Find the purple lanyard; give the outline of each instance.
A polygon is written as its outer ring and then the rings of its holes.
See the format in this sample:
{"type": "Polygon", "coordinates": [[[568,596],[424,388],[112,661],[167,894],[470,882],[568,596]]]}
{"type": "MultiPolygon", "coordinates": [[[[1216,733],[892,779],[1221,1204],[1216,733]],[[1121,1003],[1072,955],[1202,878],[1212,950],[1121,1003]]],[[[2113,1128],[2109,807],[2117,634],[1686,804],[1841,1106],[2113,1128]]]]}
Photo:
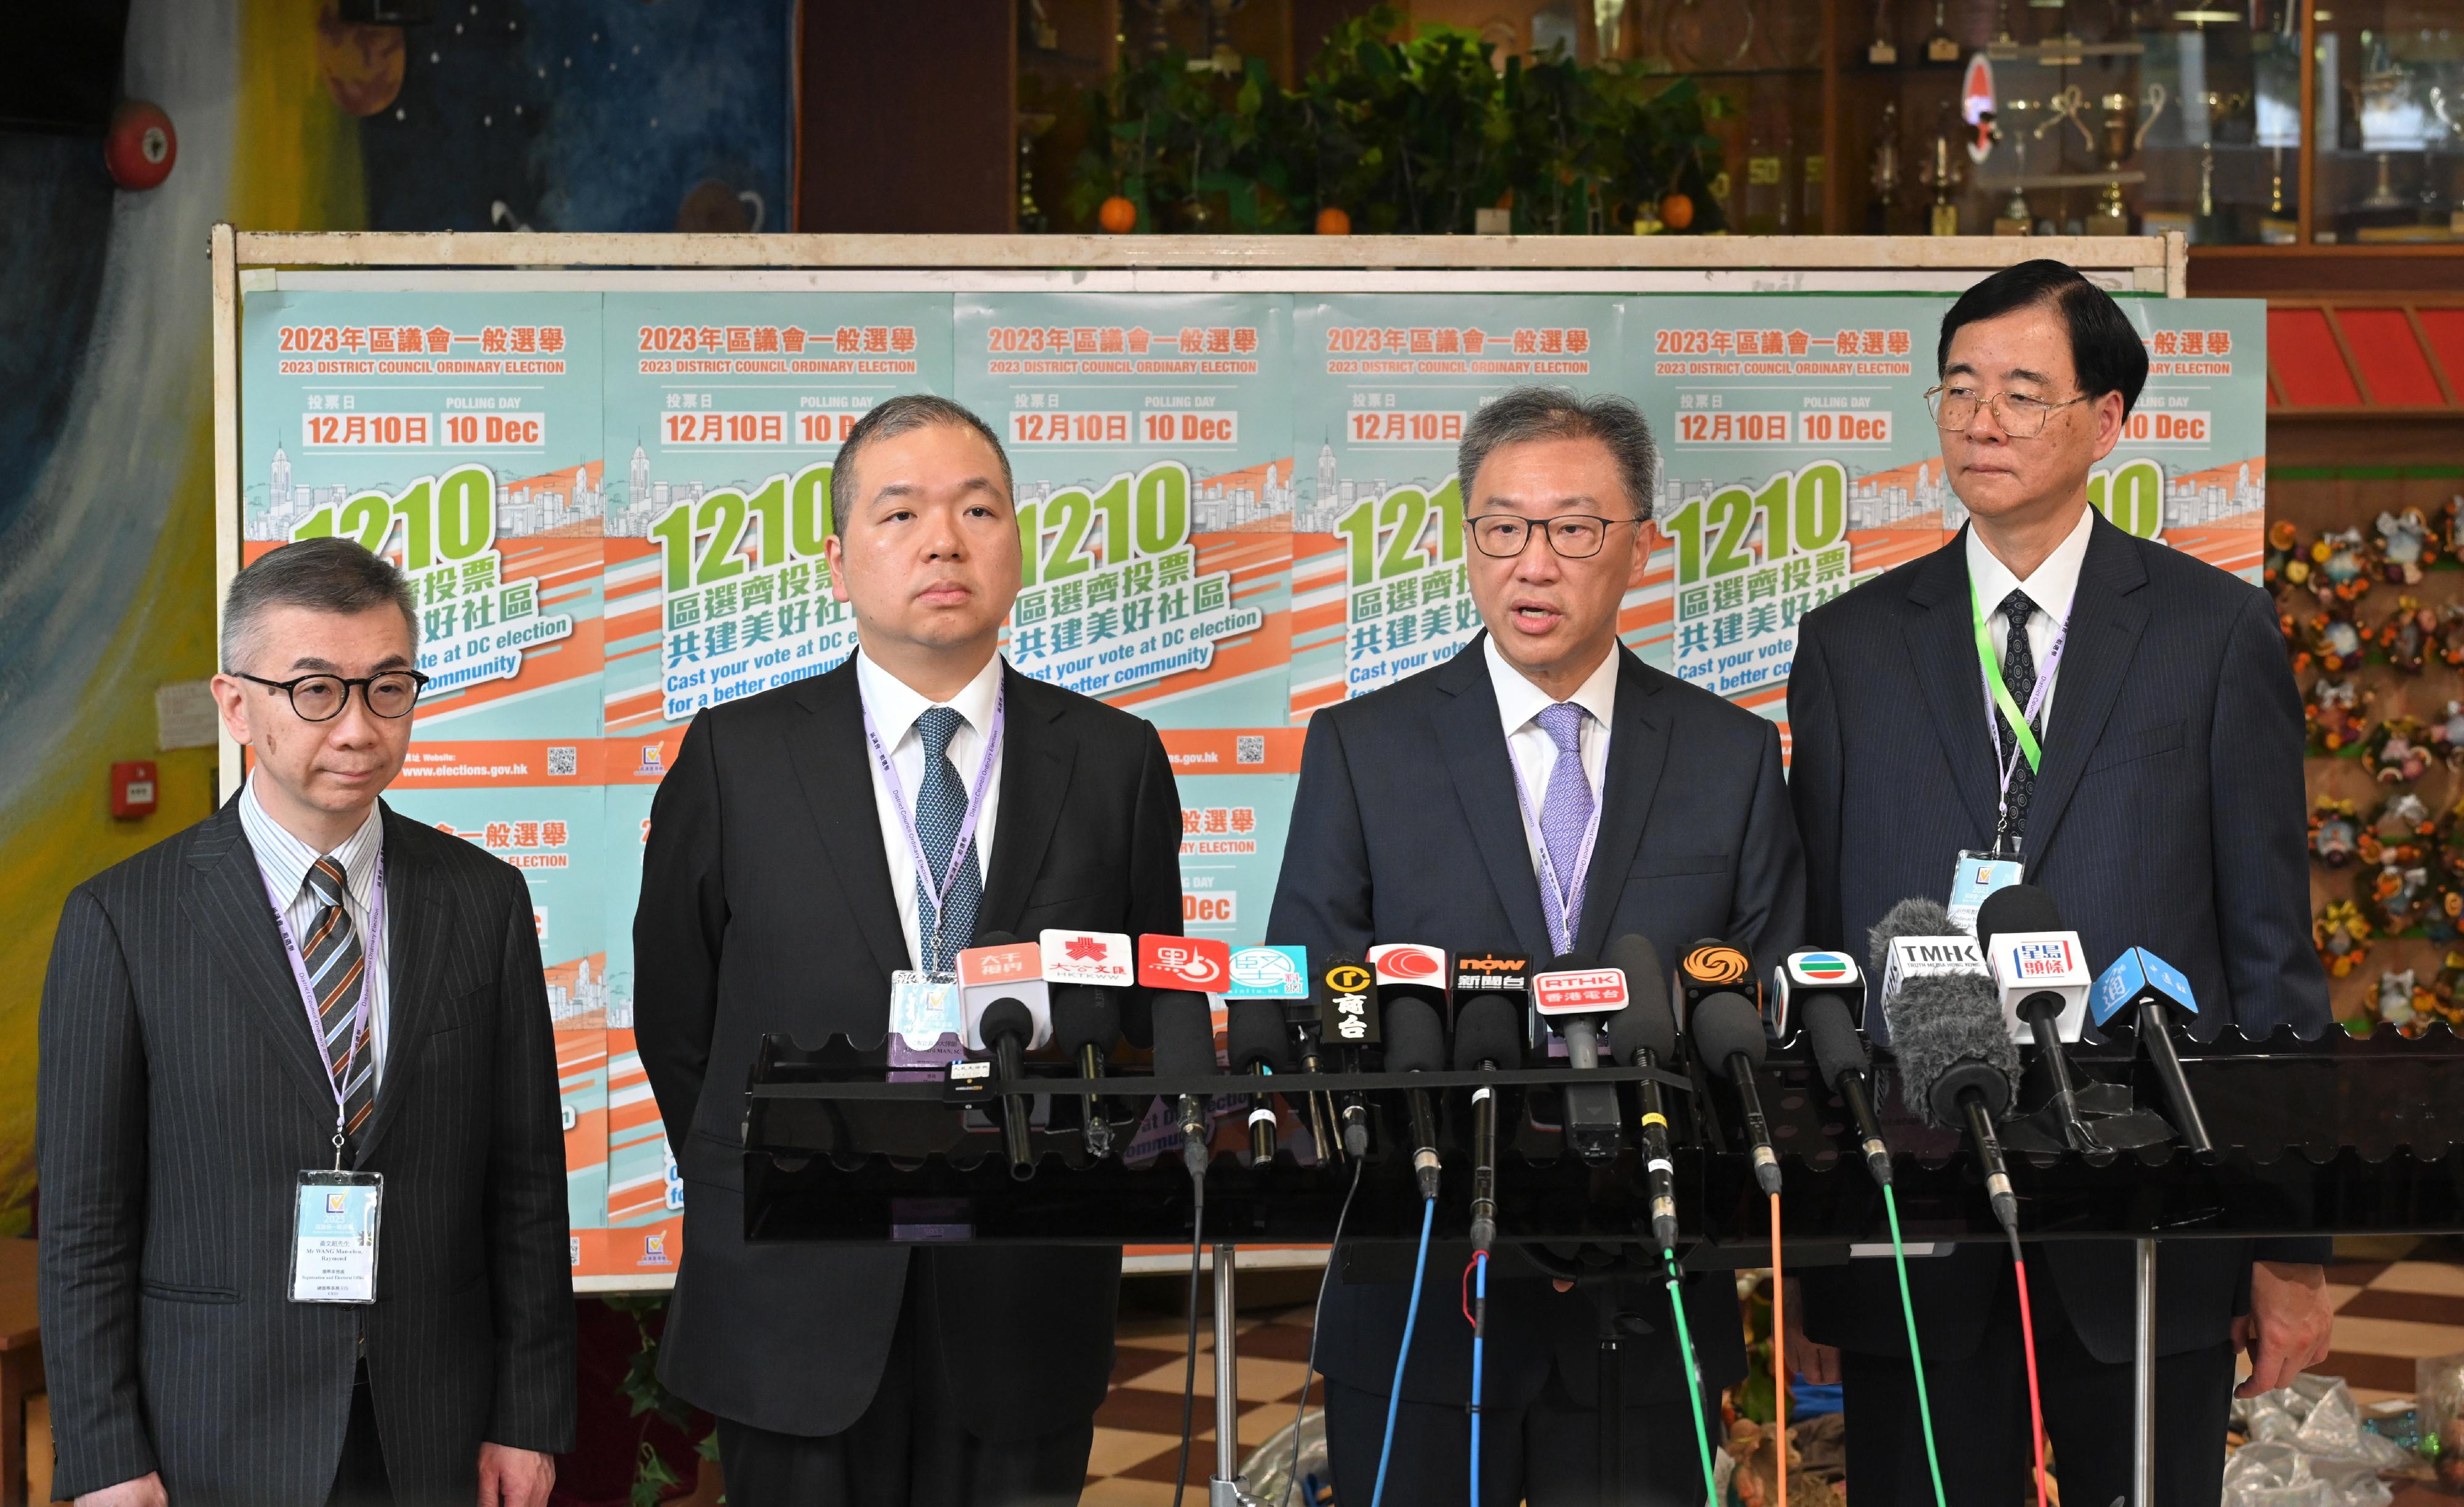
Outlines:
{"type": "Polygon", "coordinates": [[[328,1067],[337,1107],[338,1136],[345,1109],[344,1085],[350,1082],[358,1055],[367,1043],[370,1031],[373,972],[379,965],[385,898],[383,857],[379,852],[374,876],[374,891],[366,935],[363,941],[363,972],[351,1034],[351,1043],[339,1076],[332,1075],[330,1058],[326,1056],[321,1016],[301,950],[287,921],[285,902],[275,892],[270,879],[259,869],[307,1015],[312,1037],[328,1067]]]}
{"type": "Polygon", "coordinates": [[[983,802],[1005,729],[1005,675],[999,680],[990,734],[970,792],[962,824],[954,842],[946,871],[935,884],[899,777],[876,727],[868,698],[860,698],[867,739],[908,839],[914,869],[934,907],[928,968],[946,966],[939,946],[944,905],[969,849],[982,813],[983,802]]]}
{"type": "MultiPolygon", "coordinates": [[[[1537,852],[1541,881],[1559,902],[1557,928],[1552,929],[1551,946],[1559,956],[1571,952],[1585,896],[1589,865],[1600,824],[1603,801],[1596,794],[1579,850],[1577,866],[1570,887],[1558,880],[1546,838],[1531,811],[1522,761],[1509,735],[1507,742],[1520,814],[1537,852]]],[[[1588,784],[1588,773],[1581,764],[1581,744],[1578,736],[1575,750],[1556,756],[1575,759],[1578,775],[1588,784]]]]}

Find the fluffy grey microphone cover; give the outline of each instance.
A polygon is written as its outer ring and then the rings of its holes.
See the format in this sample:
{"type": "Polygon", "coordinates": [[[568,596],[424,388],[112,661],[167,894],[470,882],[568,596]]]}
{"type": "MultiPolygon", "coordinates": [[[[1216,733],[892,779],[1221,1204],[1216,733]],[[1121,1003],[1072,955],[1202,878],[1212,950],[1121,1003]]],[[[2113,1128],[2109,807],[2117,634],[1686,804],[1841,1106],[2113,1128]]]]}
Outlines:
{"type": "Polygon", "coordinates": [[[1974,973],[1910,977],[1887,1003],[1888,1023],[1903,1081],[1902,1100],[1911,1107],[1924,1106],[1935,1124],[1945,1128],[1959,1128],[1956,1087],[1937,1098],[1947,1077],[1954,1074],[1983,1090],[1989,1109],[1998,1116],[2015,1097],[2019,1075],[2018,1052],[2009,1038],[1990,981],[1974,973]],[[1994,1075],[2000,1077],[2002,1092],[1997,1097],[1991,1085],[1994,1075]]]}
{"type": "Polygon", "coordinates": [[[1869,931],[1869,959],[1875,979],[1881,979],[1887,971],[1891,940],[1901,936],[1941,937],[1962,934],[1951,921],[1944,905],[1927,897],[1910,897],[1897,904],[1869,931]]]}

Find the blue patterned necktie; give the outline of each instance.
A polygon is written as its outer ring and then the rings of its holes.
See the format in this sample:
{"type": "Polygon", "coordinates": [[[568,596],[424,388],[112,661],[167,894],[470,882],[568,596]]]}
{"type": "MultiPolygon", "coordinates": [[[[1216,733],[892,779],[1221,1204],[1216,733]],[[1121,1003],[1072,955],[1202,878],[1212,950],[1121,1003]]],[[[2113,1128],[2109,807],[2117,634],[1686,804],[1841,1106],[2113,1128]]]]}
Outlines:
{"type": "Polygon", "coordinates": [[[374,1061],[363,1032],[354,1033],[365,974],[363,949],[343,902],[345,880],[341,863],[330,856],[321,856],[309,867],[304,884],[320,905],[302,945],[302,960],[318,998],[322,1053],[341,1097],[344,1134],[357,1135],[372,1108],[374,1061]]]}
{"type": "MultiPolygon", "coordinates": [[[[2003,681],[2013,699],[2024,711],[2036,688],[2037,673],[2027,627],[2037,607],[2023,590],[2013,589],[1999,606],[2009,625],[2003,666],[2003,681]]],[[[1996,707],[1997,753],[2006,763],[2015,761],[2006,798],[2008,833],[2014,848],[2024,837],[2036,773],[2016,750],[2015,737],[2008,719],[1996,707]]]]}
{"type": "MultiPolygon", "coordinates": [[[[953,707],[929,707],[914,724],[923,751],[923,770],[914,816],[923,855],[936,885],[948,873],[954,847],[967,812],[967,790],[947,751],[962,718],[953,707]]],[[[924,969],[935,972],[948,971],[957,952],[970,945],[982,886],[973,836],[944,902],[946,909],[936,929],[932,893],[920,876],[917,880],[919,950],[924,969]]]]}
{"type": "MultiPolygon", "coordinates": [[[[1540,710],[1535,720],[1556,749],[1539,817],[1542,840],[1557,883],[1570,890],[1580,884],[1581,850],[1595,803],[1583,768],[1579,749],[1580,731],[1588,712],[1574,703],[1555,703],[1540,710]]],[[[1543,882],[1544,913],[1556,950],[1566,951],[1580,922],[1579,913],[1565,914],[1566,901],[1555,886],[1543,882]]]]}

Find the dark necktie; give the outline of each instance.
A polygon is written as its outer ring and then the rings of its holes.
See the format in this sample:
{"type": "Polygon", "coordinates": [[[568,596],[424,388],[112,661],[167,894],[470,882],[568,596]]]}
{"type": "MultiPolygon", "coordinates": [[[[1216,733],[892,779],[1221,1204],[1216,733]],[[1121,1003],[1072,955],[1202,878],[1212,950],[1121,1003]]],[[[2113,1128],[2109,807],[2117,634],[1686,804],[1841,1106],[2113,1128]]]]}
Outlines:
{"type": "MultiPolygon", "coordinates": [[[[2013,701],[2024,712],[2036,687],[2037,671],[2026,627],[2038,607],[2022,590],[2013,589],[1999,606],[2009,624],[2003,665],[2003,680],[2013,701]]],[[[2016,760],[2007,795],[2008,831],[2014,847],[2024,836],[2036,774],[2016,748],[2015,736],[2007,715],[1996,706],[1997,754],[2006,764],[2016,760]]],[[[2041,728],[2032,726],[2041,740],[2041,728]]]]}
{"type": "Polygon", "coordinates": [[[346,881],[340,862],[329,856],[318,858],[304,879],[320,905],[302,946],[302,958],[318,1000],[322,1050],[330,1074],[341,1094],[344,1134],[357,1135],[372,1106],[374,1059],[363,1029],[358,1033],[356,1056],[353,1029],[365,978],[363,949],[343,902],[346,881]]]}
{"type": "MultiPolygon", "coordinates": [[[[923,855],[936,885],[949,872],[953,850],[966,815],[967,790],[947,752],[962,718],[955,709],[939,706],[928,708],[915,722],[923,754],[923,769],[915,814],[923,855]]],[[[933,895],[920,877],[917,881],[920,962],[927,971],[948,970],[957,952],[971,944],[981,885],[973,835],[944,902],[946,909],[936,929],[933,895]]]]}

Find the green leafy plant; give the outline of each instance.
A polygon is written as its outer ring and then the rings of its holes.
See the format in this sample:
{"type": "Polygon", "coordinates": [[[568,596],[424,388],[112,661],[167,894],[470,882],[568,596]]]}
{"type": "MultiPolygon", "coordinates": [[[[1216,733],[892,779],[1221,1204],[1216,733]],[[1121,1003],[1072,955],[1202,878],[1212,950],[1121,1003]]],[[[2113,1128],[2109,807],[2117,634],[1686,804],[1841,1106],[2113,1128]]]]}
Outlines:
{"type": "MultiPolygon", "coordinates": [[[[629,1403],[629,1416],[645,1419],[637,1443],[634,1476],[628,1494],[630,1507],[657,1507],[667,1495],[683,1483],[649,1436],[649,1418],[661,1419],[681,1432],[689,1432],[694,1420],[694,1409],[668,1390],[656,1376],[661,1335],[652,1329],[652,1316],[663,1316],[668,1303],[665,1295],[616,1295],[604,1300],[610,1308],[634,1320],[639,1345],[630,1357],[620,1390],[629,1403]]],[[[708,1463],[718,1459],[715,1427],[694,1444],[695,1454],[708,1463]]]]}

